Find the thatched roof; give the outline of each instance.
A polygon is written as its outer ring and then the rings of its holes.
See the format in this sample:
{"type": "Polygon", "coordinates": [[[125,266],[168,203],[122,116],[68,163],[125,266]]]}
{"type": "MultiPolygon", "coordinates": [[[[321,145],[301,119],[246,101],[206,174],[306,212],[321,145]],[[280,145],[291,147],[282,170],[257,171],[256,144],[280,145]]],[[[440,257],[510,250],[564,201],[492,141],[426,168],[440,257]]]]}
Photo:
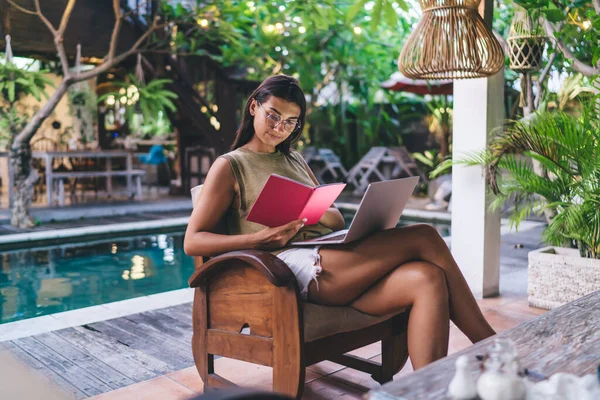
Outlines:
{"type": "MultiPolygon", "coordinates": [[[[64,36],[64,45],[69,57],[74,57],[76,52],[76,44],[82,43],[82,57],[94,57],[101,58],[105,56],[108,50],[112,31],[115,21],[111,0],[77,0],[64,36]]],[[[1,18],[0,31],[0,45],[3,50],[5,44],[4,35],[10,34],[14,54],[18,56],[39,56],[51,58],[57,57],[52,35],[46,26],[37,15],[31,15],[23,13],[12,6],[5,0],[0,0],[0,14],[1,18]]],[[[43,13],[57,28],[68,0],[40,0],[43,13]]],[[[125,50],[131,46],[135,39],[133,28],[125,22],[121,29],[118,51],[125,50]]],[[[34,0],[13,0],[19,5],[30,10],[35,10],[34,0]]]]}

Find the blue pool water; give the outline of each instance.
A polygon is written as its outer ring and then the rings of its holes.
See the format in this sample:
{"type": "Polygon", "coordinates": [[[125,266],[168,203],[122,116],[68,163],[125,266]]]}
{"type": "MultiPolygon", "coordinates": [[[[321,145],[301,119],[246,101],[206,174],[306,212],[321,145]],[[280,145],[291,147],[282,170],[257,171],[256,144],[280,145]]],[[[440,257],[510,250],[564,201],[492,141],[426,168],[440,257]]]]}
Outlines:
{"type": "MultiPolygon", "coordinates": [[[[183,251],[184,227],[170,233],[119,238],[52,246],[27,250],[7,251],[0,253],[0,324],[91,306],[174,290],[187,287],[187,281],[194,269],[192,258],[185,255],[183,251]]],[[[448,235],[449,225],[434,224],[443,236],[448,235]]],[[[353,215],[345,213],[345,218],[348,225],[353,215]]],[[[402,220],[399,225],[406,225],[414,222],[402,220]]]]}
{"type": "Polygon", "coordinates": [[[2,253],[0,268],[0,324],[65,311],[188,287],[186,282],[194,269],[192,258],[185,255],[182,249],[184,229],[182,228],[177,233],[130,237],[28,250],[2,253]]]}

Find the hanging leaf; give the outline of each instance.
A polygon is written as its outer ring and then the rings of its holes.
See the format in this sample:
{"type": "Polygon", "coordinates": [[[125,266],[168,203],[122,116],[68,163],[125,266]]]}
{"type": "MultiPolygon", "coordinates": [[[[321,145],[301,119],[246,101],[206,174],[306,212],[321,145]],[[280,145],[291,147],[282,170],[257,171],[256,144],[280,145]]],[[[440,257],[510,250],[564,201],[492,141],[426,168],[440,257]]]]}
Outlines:
{"type": "Polygon", "coordinates": [[[408,12],[410,8],[409,7],[405,0],[396,0],[396,4],[398,4],[398,5],[403,11],[408,12]]]}
{"type": "Polygon", "coordinates": [[[365,4],[370,0],[358,0],[350,9],[347,15],[347,21],[349,22],[353,20],[358,13],[359,12],[363,9],[364,9],[365,4]]]}
{"type": "Polygon", "coordinates": [[[398,21],[397,13],[392,4],[391,1],[385,1],[384,14],[385,19],[387,24],[392,28],[396,26],[398,21]]]}
{"type": "Polygon", "coordinates": [[[556,9],[543,9],[542,12],[545,18],[549,21],[553,23],[558,23],[563,21],[566,17],[563,11],[556,9]]]}
{"type": "Polygon", "coordinates": [[[12,103],[15,101],[15,86],[16,82],[11,80],[7,82],[7,86],[8,98],[9,102],[12,103]]]}
{"type": "Polygon", "coordinates": [[[372,17],[370,25],[371,30],[374,30],[379,26],[381,18],[381,15],[383,4],[386,0],[377,0],[373,8],[372,17]]]}

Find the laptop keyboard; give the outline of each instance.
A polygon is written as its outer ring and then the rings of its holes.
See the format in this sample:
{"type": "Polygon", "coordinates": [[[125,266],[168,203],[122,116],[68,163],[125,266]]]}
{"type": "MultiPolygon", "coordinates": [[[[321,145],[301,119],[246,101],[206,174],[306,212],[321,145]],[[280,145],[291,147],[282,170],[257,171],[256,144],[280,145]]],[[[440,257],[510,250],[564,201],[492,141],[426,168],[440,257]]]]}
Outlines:
{"type": "Polygon", "coordinates": [[[345,238],[346,234],[347,233],[342,233],[344,234],[341,234],[324,238],[317,238],[310,240],[313,241],[330,241],[341,240],[345,238]]]}

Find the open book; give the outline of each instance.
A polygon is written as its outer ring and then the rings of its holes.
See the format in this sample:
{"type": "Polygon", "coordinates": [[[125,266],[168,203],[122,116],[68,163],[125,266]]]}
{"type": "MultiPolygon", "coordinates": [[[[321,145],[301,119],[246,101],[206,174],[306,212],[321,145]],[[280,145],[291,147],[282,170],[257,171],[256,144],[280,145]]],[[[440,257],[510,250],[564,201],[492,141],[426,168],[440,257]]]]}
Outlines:
{"type": "Polygon", "coordinates": [[[270,227],[280,226],[295,220],[307,218],[306,226],[316,224],[339,195],[346,185],[345,183],[337,183],[321,185],[316,187],[311,187],[293,180],[276,174],[272,174],[260,193],[247,218],[248,221],[258,223],[270,227]]]}

